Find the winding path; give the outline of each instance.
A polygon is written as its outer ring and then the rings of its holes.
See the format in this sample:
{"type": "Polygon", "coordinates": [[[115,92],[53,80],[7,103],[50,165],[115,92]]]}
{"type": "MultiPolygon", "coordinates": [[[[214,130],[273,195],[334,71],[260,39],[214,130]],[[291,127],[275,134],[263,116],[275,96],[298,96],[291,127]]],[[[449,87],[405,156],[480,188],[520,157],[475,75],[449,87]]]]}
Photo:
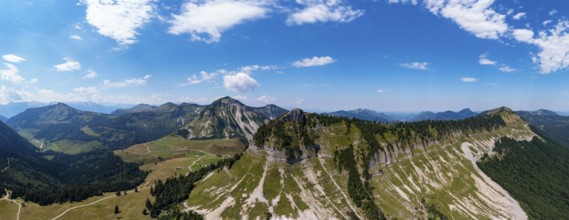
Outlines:
{"type": "Polygon", "coordinates": [[[113,196],[109,196],[98,200],[90,203],[88,204],[77,206],[70,208],[69,208],[63,212],[59,215],[51,219],[52,220],[58,219],[59,218],[66,214],[68,212],[72,210],[76,209],[93,205],[104,200],[110,199],[111,198],[116,197],[114,194],[113,196]]]}
{"type": "Polygon", "coordinates": [[[9,199],[10,194],[9,193],[9,192],[6,188],[4,189],[6,193],[5,197],[1,198],[0,200],[5,200],[15,203],[19,206],[17,214],[17,218],[15,219],[19,220],[20,219],[20,215],[22,206],[20,202],[16,200],[9,199]]]}

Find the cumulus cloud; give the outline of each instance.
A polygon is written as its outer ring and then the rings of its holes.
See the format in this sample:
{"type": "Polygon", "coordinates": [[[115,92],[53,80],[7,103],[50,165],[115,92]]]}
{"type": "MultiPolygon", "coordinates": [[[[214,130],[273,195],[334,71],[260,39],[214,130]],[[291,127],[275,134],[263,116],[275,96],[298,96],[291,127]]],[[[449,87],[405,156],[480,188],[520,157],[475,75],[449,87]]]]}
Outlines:
{"type": "MultiPolygon", "coordinates": [[[[453,0],[449,1],[439,0],[424,0],[424,5],[431,13],[451,20],[463,29],[475,35],[476,37],[486,39],[497,39],[506,33],[509,28],[505,21],[506,15],[501,14],[492,9],[491,7],[495,0],[453,0]]],[[[400,0],[390,0],[391,3],[411,3],[416,5],[418,1],[400,0]]]]}
{"type": "Polygon", "coordinates": [[[223,76],[223,86],[228,90],[234,92],[245,92],[254,90],[255,88],[259,86],[259,84],[256,80],[249,76],[249,74],[242,72],[234,74],[232,74],[223,76]]]}
{"type": "Polygon", "coordinates": [[[23,90],[16,89],[12,87],[4,85],[0,86],[0,104],[4,104],[15,101],[21,101],[28,100],[31,95],[31,93],[27,91],[23,90]]]}
{"type": "Polygon", "coordinates": [[[87,6],[86,13],[86,19],[89,24],[97,28],[99,34],[114,39],[121,45],[129,45],[136,42],[137,30],[150,21],[153,15],[154,7],[154,0],[81,0],[82,3],[87,6]]]}
{"type": "Polygon", "coordinates": [[[203,82],[208,81],[214,78],[219,74],[215,72],[213,73],[209,73],[205,71],[201,71],[199,77],[196,75],[195,74],[190,77],[187,78],[187,84],[191,85],[196,84],[202,83],[203,82]]]}
{"type": "Polygon", "coordinates": [[[108,88],[114,87],[117,88],[129,86],[134,85],[138,85],[143,86],[141,85],[146,85],[148,79],[152,77],[151,75],[145,75],[144,77],[140,78],[138,78],[128,79],[121,82],[112,82],[109,80],[104,80],[103,83],[103,87],[108,88]]]}
{"type": "Polygon", "coordinates": [[[518,13],[511,17],[514,18],[512,19],[519,20],[523,18],[526,17],[526,13],[525,12],[521,12],[519,13],[518,13]]]}
{"type": "Polygon", "coordinates": [[[481,54],[479,57],[479,64],[484,65],[494,65],[498,62],[489,59],[487,56],[487,54],[481,54]]]}
{"type": "Polygon", "coordinates": [[[276,102],[276,98],[265,95],[263,95],[261,96],[256,99],[257,101],[269,104],[270,103],[274,103],[275,100],[276,102]]]}
{"type": "Polygon", "coordinates": [[[552,28],[546,31],[540,31],[536,37],[532,30],[524,29],[515,29],[512,34],[516,40],[537,46],[540,51],[537,55],[532,58],[535,62],[540,64],[540,71],[542,74],[546,74],[560,70],[569,67],[569,21],[565,20],[561,20],[552,28]]]}
{"type": "Polygon", "coordinates": [[[464,77],[460,79],[462,80],[460,81],[466,82],[470,82],[468,83],[472,82],[476,82],[480,80],[479,79],[471,77],[464,77]]]}
{"type": "Polygon", "coordinates": [[[83,76],[83,79],[92,79],[97,77],[99,75],[93,70],[88,70],[86,75],[83,76]]]}
{"type": "Polygon", "coordinates": [[[385,93],[384,92],[384,90],[383,89],[379,89],[375,91],[378,93],[381,94],[385,93]]]}
{"type": "Polygon", "coordinates": [[[304,103],[305,99],[304,101],[304,98],[299,98],[294,102],[299,105],[304,103]]]}
{"type": "Polygon", "coordinates": [[[335,61],[332,57],[328,56],[318,57],[319,56],[315,56],[311,58],[306,58],[293,62],[293,66],[298,67],[304,67],[321,66],[333,63],[335,61]]]}
{"type": "Polygon", "coordinates": [[[400,64],[400,66],[405,68],[419,70],[426,70],[430,69],[428,67],[429,63],[427,62],[411,62],[409,63],[404,63],[400,64]]]}
{"type": "Polygon", "coordinates": [[[233,96],[234,99],[242,100],[246,100],[247,98],[247,96],[246,96],[236,95],[238,96],[233,96]]]}
{"type": "Polygon", "coordinates": [[[180,14],[175,14],[170,22],[171,26],[168,32],[175,35],[186,34],[190,34],[193,41],[203,41],[209,43],[218,42],[223,32],[243,22],[263,18],[269,10],[266,6],[265,1],[257,0],[213,0],[209,1],[199,0],[194,1],[188,1],[182,5],[180,14]]]}
{"type": "Polygon", "coordinates": [[[345,23],[350,22],[363,15],[365,11],[361,10],[354,10],[350,5],[346,4],[341,0],[296,0],[296,2],[305,7],[289,15],[286,22],[289,25],[300,25],[308,23],[327,22],[338,22],[345,23]]]}
{"type": "Polygon", "coordinates": [[[14,63],[18,63],[24,61],[25,61],[25,59],[19,56],[12,54],[5,54],[7,55],[3,55],[2,58],[7,62],[14,63]]]}
{"type": "Polygon", "coordinates": [[[11,83],[17,84],[23,82],[25,79],[23,77],[19,75],[19,71],[17,67],[12,64],[6,63],[4,63],[5,69],[0,69],[0,76],[2,80],[7,81],[11,83]]]}
{"type": "Polygon", "coordinates": [[[59,72],[67,72],[71,71],[80,70],[81,68],[81,64],[78,62],[70,58],[64,58],[65,63],[54,65],[55,69],[59,72]]]}

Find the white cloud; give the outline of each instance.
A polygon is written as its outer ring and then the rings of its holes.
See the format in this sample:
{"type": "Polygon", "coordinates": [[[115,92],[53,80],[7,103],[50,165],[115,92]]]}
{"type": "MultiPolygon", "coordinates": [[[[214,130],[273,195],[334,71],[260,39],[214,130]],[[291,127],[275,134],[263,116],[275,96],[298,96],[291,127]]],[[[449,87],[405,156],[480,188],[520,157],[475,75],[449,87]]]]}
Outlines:
{"type": "Polygon", "coordinates": [[[526,13],[525,12],[522,12],[518,13],[511,17],[514,18],[512,19],[519,20],[526,17],[526,13]]]}
{"type": "Polygon", "coordinates": [[[304,98],[299,98],[294,102],[299,105],[304,103],[305,99],[304,101],[304,98]]]}
{"type": "Polygon", "coordinates": [[[213,73],[209,73],[205,71],[201,71],[200,73],[200,77],[199,77],[196,75],[195,74],[190,77],[187,78],[187,84],[192,85],[201,83],[205,81],[208,81],[214,78],[219,74],[215,72],[213,73]]]}
{"type": "Polygon", "coordinates": [[[289,25],[300,25],[308,23],[325,22],[340,22],[345,23],[350,22],[363,15],[365,11],[361,10],[354,10],[350,5],[344,4],[342,0],[296,0],[297,3],[306,7],[301,10],[295,12],[290,15],[289,16],[286,22],[289,25]]]}
{"type": "Polygon", "coordinates": [[[479,57],[479,64],[484,65],[494,65],[498,62],[489,59],[487,56],[486,52],[485,54],[481,54],[479,57]]]}
{"type": "Polygon", "coordinates": [[[239,69],[244,72],[249,73],[253,71],[262,70],[260,71],[273,70],[278,69],[279,67],[275,65],[268,66],[254,65],[250,65],[248,66],[244,66],[239,69]]]}
{"type": "Polygon", "coordinates": [[[36,78],[34,78],[30,80],[29,79],[28,83],[33,84],[38,82],[39,80],[36,78]]]}
{"type": "Polygon", "coordinates": [[[79,41],[82,40],[82,37],[78,35],[70,35],[69,37],[70,39],[79,41]]]}
{"type": "Polygon", "coordinates": [[[10,102],[17,101],[21,101],[28,100],[31,95],[31,93],[27,91],[23,90],[19,90],[5,85],[0,86],[0,104],[6,104],[10,102]]]}
{"type": "Polygon", "coordinates": [[[325,65],[330,64],[336,61],[332,57],[328,56],[319,57],[315,56],[311,58],[306,58],[293,62],[293,66],[298,67],[304,67],[321,66],[325,65]]]}
{"type": "Polygon", "coordinates": [[[517,71],[517,70],[513,68],[506,65],[503,65],[498,69],[502,72],[510,73],[513,72],[517,71]]]}
{"type": "Polygon", "coordinates": [[[83,79],[92,79],[97,77],[99,75],[93,70],[88,70],[86,75],[83,76],[83,79]]]}
{"type": "Polygon", "coordinates": [[[276,98],[265,95],[261,95],[263,96],[258,97],[256,100],[261,102],[269,104],[270,103],[274,103],[275,100],[276,102],[276,98]]]}
{"type": "Polygon", "coordinates": [[[385,93],[384,92],[384,90],[383,89],[379,89],[375,91],[378,93],[381,94],[385,93]]]}
{"type": "Polygon", "coordinates": [[[6,63],[4,63],[4,67],[5,65],[6,69],[0,69],[0,76],[2,80],[7,81],[11,83],[17,84],[23,82],[25,79],[21,76],[20,76],[18,72],[19,72],[18,68],[12,64],[6,63]]]}
{"type": "Polygon", "coordinates": [[[475,82],[479,81],[479,79],[470,77],[465,77],[461,78],[461,81],[466,82],[475,82]]]}
{"type": "Polygon", "coordinates": [[[67,72],[81,69],[81,64],[78,62],[70,58],[65,58],[63,59],[67,62],[60,64],[54,65],[54,66],[58,72],[67,72]]]}
{"type": "Polygon", "coordinates": [[[177,35],[184,34],[190,34],[193,41],[204,41],[210,43],[219,41],[223,32],[228,29],[243,22],[263,18],[269,10],[266,6],[266,2],[259,0],[212,0],[210,1],[197,0],[193,1],[188,1],[181,6],[181,12],[177,15],[173,15],[173,20],[169,21],[171,25],[169,29],[169,33],[177,35]]]}
{"type": "Polygon", "coordinates": [[[98,29],[98,33],[104,36],[109,37],[115,40],[121,45],[128,45],[136,42],[137,31],[152,19],[154,9],[153,0],[81,0],[81,2],[87,6],[86,15],[87,22],[98,29]]]}
{"type": "Polygon", "coordinates": [[[551,16],[555,15],[558,11],[554,9],[550,11],[549,14],[551,16]]]}
{"type": "Polygon", "coordinates": [[[517,40],[519,41],[528,43],[532,41],[533,40],[534,32],[530,30],[526,29],[514,29],[512,32],[513,37],[517,40]]]}
{"type": "Polygon", "coordinates": [[[223,81],[224,88],[225,88],[230,91],[237,92],[245,92],[254,90],[255,88],[259,86],[258,82],[254,79],[250,77],[247,73],[240,72],[240,73],[233,74],[229,75],[225,75],[223,78],[224,83],[223,81]]]}
{"type": "Polygon", "coordinates": [[[12,54],[5,54],[7,55],[3,55],[2,57],[5,61],[13,63],[18,63],[24,61],[25,61],[25,59],[19,56],[12,54]]]}
{"type": "Polygon", "coordinates": [[[513,31],[514,38],[519,41],[537,46],[540,50],[537,56],[532,57],[532,60],[540,65],[540,71],[542,74],[546,74],[560,70],[569,67],[569,21],[562,20],[554,27],[546,31],[540,31],[536,37],[533,31],[526,29],[517,29],[513,31]]]}
{"type": "MultiPolygon", "coordinates": [[[[505,22],[506,15],[501,14],[492,9],[491,7],[495,0],[451,0],[447,1],[443,0],[424,0],[424,6],[432,13],[449,19],[453,21],[463,29],[473,34],[477,37],[487,39],[497,39],[508,31],[508,26],[505,22]]],[[[395,0],[390,3],[415,3],[415,1],[401,0],[395,0]]]]}
{"type": "Polygon", "coordinates": [[[543,20],[543,25],[546,26],[552,22],[552,20],[545,20],[544,22],[543,20]]]}
{"type": "Polygon", "coordinates": [[[418,0],[391,0],[387,1],[391,4],[392,3],[404,3],[402,4],[410,3],[414,5],[417,5],[418,4],[418,0]]]}
{"type": "Polygon", "coordinates": [[[107,88],[116,87],[124,87],[134,85],[146,85],[148,79],[152,77],[151,75],[146,75],[142,78],[138,78],[128,79],[121,82],[112,82],[109,80],[104,80],[103,83],[103,87],[107,88]]]}
{"type": "Polygon", "coordinates": [[[422,70],[426,70],[430,69],[428,67],[429,63],[427,62],[413,62],[409,63],[406,63],[400,64],[400,66],[406,68],[411,69],[422,70]]]}

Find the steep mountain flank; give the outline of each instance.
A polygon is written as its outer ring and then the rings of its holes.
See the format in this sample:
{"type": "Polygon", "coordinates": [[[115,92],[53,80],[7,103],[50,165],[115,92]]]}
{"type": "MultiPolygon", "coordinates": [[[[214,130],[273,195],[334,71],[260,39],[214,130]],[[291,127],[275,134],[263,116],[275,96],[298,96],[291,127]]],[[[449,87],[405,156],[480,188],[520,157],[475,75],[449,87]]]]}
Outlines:
{"type": "Polygon", "coordinates": [[[535,111],[521,111],[517,112],[520,116],[536,127],[541,130],[555,140],[565,146],[569,148],[569,116],[563,116],[559,115],[554,112],[547,110],[539,110],[535,111]]]}
{"type": "Polygon", "coordinates": [[[247,106],[237,100],[228,97],[224,97],[215,101],[211,104],[204,107],[197,117],[181,130],[177,131],[180,135],[190,139],[214,139],[241,138],[246,142],[253,137],[253,135],[260,126],[267,123],[271,120],[286,112],[286,110],[274,105],[268,105],[264,107],[260,107],[256,108],[247,106]]]}
{"type": "Polygon", "coordinates": [[[45,147],[52,150],[68,153],[77,153],[86,152],[96,149],[115,149],[127,147],[133,144],[157,139],[175,131],[194,118],[202,107],[194,104],[165,104],[151,111],[112,115],[80,111],[60,102],[55,105],[29,109],[9,119],[6,123],[41,149],[45,147]]]}
{"type": "Polygon", "coordinates": [[[129,189],[139,184],[144,180],[146,173],[139,170],[137,164],[126,164],[120,158],[109,153],[96,152],[78,155],[67,155],[54,153],[50,154],[37,152],[35,147],[0,121],[0,190],[0,194],[4,194],[6,189],[12,192],[10,197],[15,198],[19,197],[42,205],[50,204],[56,202],[79,201],[95,195],[99,195],[104,192],[129,189]]]}
{"type": "Polygon", "coordinates": [[[483,154],[491,154],[495,141],[504,136],[519,140],[529,140],[535,136],[525,121],[507,108],[500,108],[473,118],[455,121],[427,121],[387,125],[364,121],[306,113],[298,109],[291,111],[258,129],[248,150],[231,168],[212,174],[199,182],[184,205],[185,209],[204,214],[206,218],[275,217],[305,219],[329,219],[333,218],[366,219],[397,218],[403,219],[422,218],[497,218],[526,219],[526,215],[518,203],[503,189],[478,169],[475,163],[483,154]]]}

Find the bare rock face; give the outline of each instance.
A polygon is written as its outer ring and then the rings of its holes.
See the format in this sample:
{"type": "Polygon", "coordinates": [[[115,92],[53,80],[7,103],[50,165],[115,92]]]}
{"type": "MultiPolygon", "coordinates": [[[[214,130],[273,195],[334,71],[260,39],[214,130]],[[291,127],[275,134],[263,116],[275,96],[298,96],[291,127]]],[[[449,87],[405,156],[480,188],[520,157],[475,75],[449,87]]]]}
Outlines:
{"type": "Polygon", "coordinates": [[[290,111],[283,116],[282,119],[284,122],[295,121],[304,122],[306,119],[303,111],[302,110],[297,108],[290,111]]]}

